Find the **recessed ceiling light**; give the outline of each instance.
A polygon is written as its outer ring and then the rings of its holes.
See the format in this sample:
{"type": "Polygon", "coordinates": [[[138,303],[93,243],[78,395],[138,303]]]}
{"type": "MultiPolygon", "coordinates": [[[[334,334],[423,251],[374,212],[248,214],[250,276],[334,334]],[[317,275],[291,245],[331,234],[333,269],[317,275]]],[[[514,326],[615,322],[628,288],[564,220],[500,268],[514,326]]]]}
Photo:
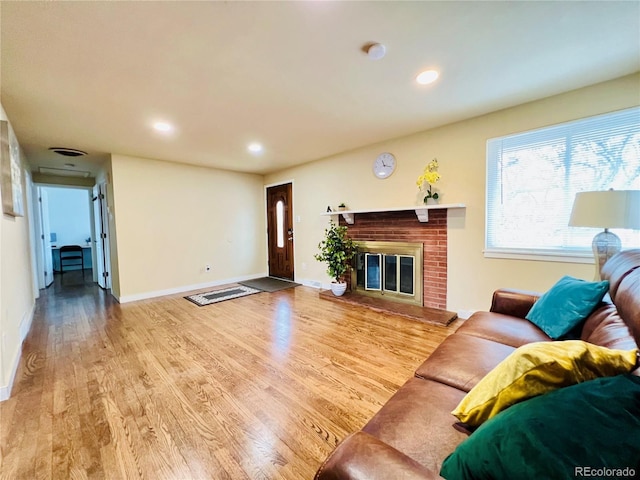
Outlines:
{"type": "Polygon", "coordinates": [[[263,148],[263,147],[260,143],[254,142],[250,144],[247,147],[250,152],[254,153],[258,153],[262,152],[263,148]]]}
{"type": "Polygon", "coordinates": [[[427,70],[420,73],[416,78],[417,83],[424,85],[430,84],[437,80],[439,76],[439,72],[435,70],[427,70]]]}
{"type": "Polygon", "coordinates": [[[153,128],[157,131],[164,133],[172,132],[173,128],[174,127],[170,124],[166,122],[157,122],[153,124],[153,128]]]}

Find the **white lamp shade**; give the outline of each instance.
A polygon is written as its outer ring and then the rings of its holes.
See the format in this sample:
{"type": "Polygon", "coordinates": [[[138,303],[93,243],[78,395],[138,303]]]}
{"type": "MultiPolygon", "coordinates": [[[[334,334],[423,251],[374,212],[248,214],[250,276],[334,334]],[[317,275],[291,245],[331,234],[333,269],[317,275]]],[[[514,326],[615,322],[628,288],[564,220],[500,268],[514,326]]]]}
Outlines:
{"type": "Polygon", "coordinates": [[[640,229],[640,190],[609,190],[605,191],[593,191],[577,193],[574,202],[569,222],[569,226],[586,227],[613,228],[640,229]]]}

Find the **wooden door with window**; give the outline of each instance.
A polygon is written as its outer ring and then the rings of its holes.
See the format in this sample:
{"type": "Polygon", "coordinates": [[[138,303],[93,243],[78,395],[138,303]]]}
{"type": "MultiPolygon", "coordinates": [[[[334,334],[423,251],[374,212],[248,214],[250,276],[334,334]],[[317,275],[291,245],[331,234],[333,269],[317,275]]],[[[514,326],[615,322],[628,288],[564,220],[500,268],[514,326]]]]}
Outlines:
{"type": "Polygon", "coordinates": [[[294,254],[292,199],[292,183],[267,188],[267,218],[269,275],[275,277],[294,280],[294,254]]]}

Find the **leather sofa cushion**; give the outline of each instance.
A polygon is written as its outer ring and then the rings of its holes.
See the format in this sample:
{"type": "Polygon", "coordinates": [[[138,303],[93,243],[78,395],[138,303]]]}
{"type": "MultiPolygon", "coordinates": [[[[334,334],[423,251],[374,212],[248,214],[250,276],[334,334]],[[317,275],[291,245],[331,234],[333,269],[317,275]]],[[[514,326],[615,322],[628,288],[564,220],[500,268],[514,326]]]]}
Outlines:
{"type": "Polygon", "coordinates": [[[528,313],[540,296],[540,293],[516,289],[512,289],[502,288],[494,291],[490,311],[518,317],[525,318],[528,313]]]}
{"type": "Polygon", "coordinates": [[[546,335],[543,331],[526,319],[514,317],[493,312],[476,312],[460,326],[456,333],[462,333],[473,336],[482,338],[513,347],[518,347],[528,343],[542,341],[551,341],[550,337],[546,335]]]}
{"type": "Polygon", "coordinates": [[[637,270],[640,263],[640,249],[622,251],[617,254],[606,262],[602,269],[601,275],[602,279],[609,280],[610,284],[609,292],[612,299],[617,303],[617,293],[622,282],[630,272],[637,270]]]}
{"type": "Polygon", "coordinates": [[[514,351],[515,348],[482,338],[468,335],[457,333],[448,337],[415,372],[416,376],[427,379],[437,381],[467,392],[472,388],[488,373],[514,351]]]}
{"type": "Polygon", "coordinates": [[[627,275],[621,282],[616,295],[616,302],[618,311],[621,316],[629,327],[631,332],[635,339],[636,343],[640,344],[640,267],[627,275]]]}
{"type": "Polygon", "coordinates": [[[581,335],[582,340],[601,346],[613,349],[630,350],[634,349],[638,347],[628,327],[620,316],[614,304],[606,304],[594,311],[587,319],[584,324],[581,335]]]}
{"type": "Polygon", "coordinates": [[[427,469],[414,460],[376,438],[360,430],[344,439],[318,470],[314,480],[336,480],[348,478],[354,480],[369,480],[373,478],[386,478],[391,479],[400,478],[404,480],[432,480],[441,479],[438,473],[427,469]]]}
{"type": "Polygon", "coordinates": [[[409,379],[365,426],[362,430],[403,453],[430,470],[439,471],[443,460],[468,436],[452,427],[458,420],[450,413],[464,396],[465,392],[437,382],[414,377],[409,379]]]}

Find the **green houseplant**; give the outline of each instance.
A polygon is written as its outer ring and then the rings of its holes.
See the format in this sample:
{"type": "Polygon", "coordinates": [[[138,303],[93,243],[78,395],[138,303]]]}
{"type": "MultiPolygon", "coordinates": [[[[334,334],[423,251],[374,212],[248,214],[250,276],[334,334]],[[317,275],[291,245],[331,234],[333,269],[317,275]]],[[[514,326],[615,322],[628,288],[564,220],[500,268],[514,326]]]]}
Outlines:
{"type": "Polygon", "coordinates": [[[320,253],[313,255],[316,260],[327,263],[327,273],[333,280],[331,287],[332,292],[337,296],[342,295],[346,289],[346,283],[344,280],[344,276],[349,270],[351,266],[351,261],[355,253],[356,248],[353,242],[348,236],[346,226],[341,226],[335,223],[331,220],[329,227],[325,229],[325,238],[318,245],[320,253]]]}

